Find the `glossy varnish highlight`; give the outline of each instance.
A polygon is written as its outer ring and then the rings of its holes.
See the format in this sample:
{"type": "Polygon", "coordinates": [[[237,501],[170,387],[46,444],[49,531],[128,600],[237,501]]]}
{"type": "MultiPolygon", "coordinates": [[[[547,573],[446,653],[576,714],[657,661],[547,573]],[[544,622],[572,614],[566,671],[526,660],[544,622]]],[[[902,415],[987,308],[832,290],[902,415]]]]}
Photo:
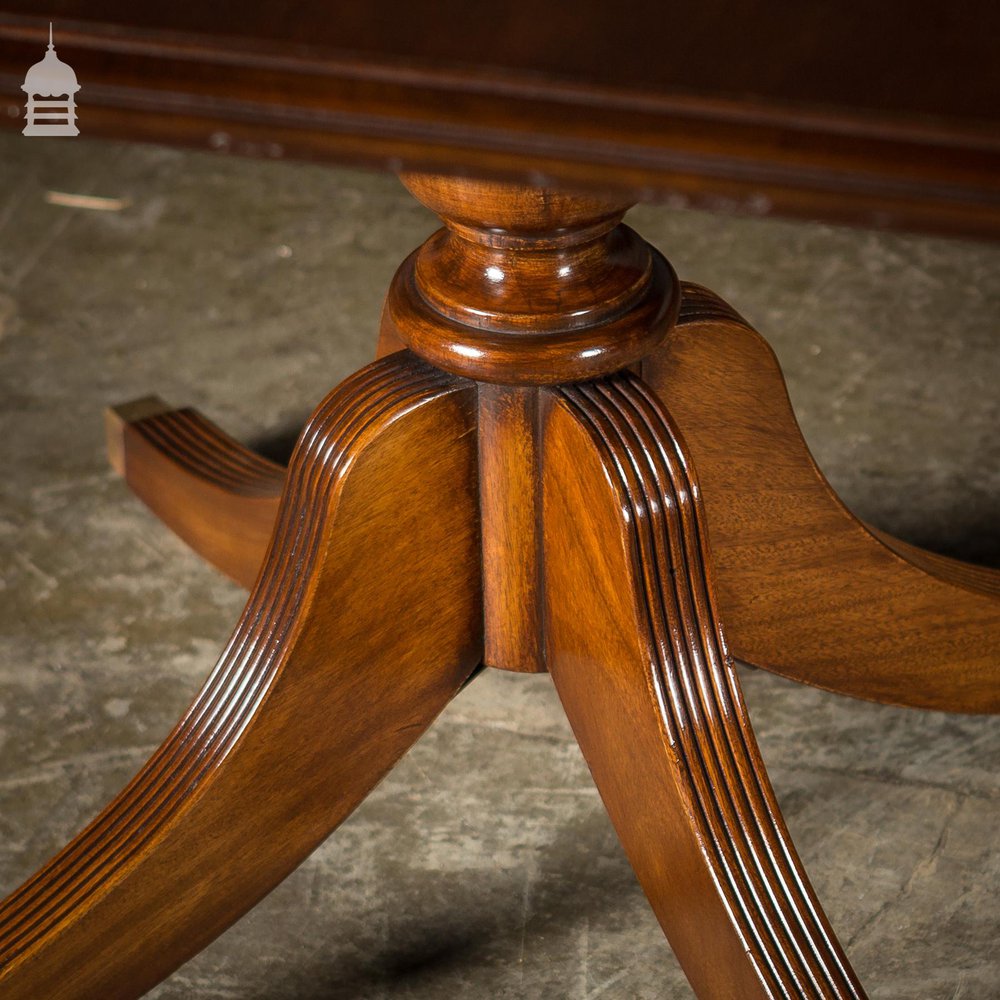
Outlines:
{"type": "Polygon", "coordinates": [[[509,184],[408,175],[403,178],[409,189],[447,223],[405,261],[394,278],[384,308],[383,331],[444,370],[481,381],[511,385],[536,385],[597,377],[637,362],[660,344],[674,321],[679,304],[679,285],[667,261],[620,220],[628,206],[579,193],[537,190],[509,184]]]}

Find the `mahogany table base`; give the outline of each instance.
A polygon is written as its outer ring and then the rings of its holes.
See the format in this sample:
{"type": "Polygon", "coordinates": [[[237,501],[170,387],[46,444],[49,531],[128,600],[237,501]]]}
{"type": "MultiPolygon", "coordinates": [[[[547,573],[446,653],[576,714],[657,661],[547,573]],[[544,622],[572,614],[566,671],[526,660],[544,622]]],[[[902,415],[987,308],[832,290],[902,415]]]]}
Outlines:
{"type": "Polygon", "coordinates": [[[897,704],[966,712],[1000,712],[1000,573],[932,555],[868,529],[844,508],[814,465],[798,430],[775,359],[764,341],[710,291],[677,282],[665,260],[620,222],[625,207],[585,195],[410,176],[406,184],[447,222],[400,270],[386,303],[379,360],[345,381],[315,410],[286,469],[255,456],[196,413],[147,400],[109,412],[109,453],[135,493],[204,557],[251,590],[245,610],[220,660],[184,718],[124,791],[54,859],[0,904],[0,995],[11,1000],[137,998],[212,940],[286,876],[346,817],[421,734],[480,665],[549,672],[634,869],[697,995],[708,998],[844,998],[865,996],[813,892],[784,825],[743,704],[733,656],[828,690],[897,704]]]}

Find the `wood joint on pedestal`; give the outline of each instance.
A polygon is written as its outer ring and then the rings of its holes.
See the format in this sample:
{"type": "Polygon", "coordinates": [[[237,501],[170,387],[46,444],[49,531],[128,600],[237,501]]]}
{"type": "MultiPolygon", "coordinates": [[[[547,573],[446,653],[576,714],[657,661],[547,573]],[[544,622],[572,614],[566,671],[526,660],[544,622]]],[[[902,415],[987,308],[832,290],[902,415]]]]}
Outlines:
{"type": "Polygon", "coordinates": [[[445,222],[398,270],[385,304],[382,326],[383,343],[401,342],[435,366],[479,382],[480,499],[484,574],[485,663],[523,672],[544,672],[540,495],[538,409],[542,401],[537,387],[595,379],[636,364],[662,342],[677,319],[680,301],[679,283],[666,259],[621,220],[630,205],[590,194],[410,173],[401,179],[408,189],[445,222]]]}

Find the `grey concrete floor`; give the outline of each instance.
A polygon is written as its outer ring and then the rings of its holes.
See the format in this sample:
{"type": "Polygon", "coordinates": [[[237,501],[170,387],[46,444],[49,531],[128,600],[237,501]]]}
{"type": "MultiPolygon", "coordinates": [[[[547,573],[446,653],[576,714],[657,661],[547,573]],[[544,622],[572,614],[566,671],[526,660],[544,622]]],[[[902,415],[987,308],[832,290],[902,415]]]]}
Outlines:
{"type": "MultiPolygon", "coordinates": [[[[370,358],[381,299],[395,266],[436,224],[391,177],[80,140],[34,140],[0,137],[0,723],[0,891],[12,888],[81,827],[142,763],[196,692],[242,607],[243,596],[161,528],[104,465],[101,407],[151,392],[199,407],[236,435],[279,453],[330,386],[370,358]],[[60,207],[44,200],[50,190],[129,199],[118,213],[60,207]]],[[[691,996],[616,841],[547,679],[491,673],[463,693],[370,799],[299,870],[249,915],[152,993],[158,1000],[373,998],[677,998],[691,996]]],[[[669,255],[682,276],[713,286],[760,326],[779,353],[807,439],[834,484],[857,514],[911,541],[971,560],[1000,566],[1000,246],[642,207],[629,220],[669,255]]],[[[874,998],[1000,998],[1000,726],[995,719],[923,713],[854,702],[746,671],[747,699],[787,820],[834,925],[874,998]]]]}

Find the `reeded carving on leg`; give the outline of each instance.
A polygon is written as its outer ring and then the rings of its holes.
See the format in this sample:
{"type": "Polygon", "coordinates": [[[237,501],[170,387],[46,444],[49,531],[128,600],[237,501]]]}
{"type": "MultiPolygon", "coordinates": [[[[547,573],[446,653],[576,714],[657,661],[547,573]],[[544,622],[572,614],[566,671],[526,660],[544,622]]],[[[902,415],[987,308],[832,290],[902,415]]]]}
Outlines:
{"type": "Polygon", "coordinates": [[[109,460],[133,491],[161,520],[210,563],[248,589],[256,580],[274,525],[285,477],[285,468],[269,461],[230,437],[192,408],[174,409],[153,397],[109,409],[106,415],[109,460]]]}
{"type": "Polygon", "coordinates": [[[548,667],[621,840],[671,944],[699,997],[857,998],[864,995],[816,899],[784,825],[749,723],[712,592],[709,553],[698,488],[683,444],[659,401],[637,377],[623,373],[599,382],[552,390],[546,423],[543,471],[548,667]]]}
{"type": "Polygon", "coordinates": [[[696,285],[683,284],[679,322],[662,346],[643,362],[642,374],[681,428],[699,475],[712,540],[719,607],[731,632],[732,652],[737,658],[791,678],[841,693],[884,702],[962,712],[1000,712],[1000,572],[931,554],[869,528],[847,510],[815,464],[796,422],[777,360],[765,340],[716,295],[696,285]]]}
{"type": "Polygon", "coordinates": [[[208,681],[181,722],[122,793],[52,861],[0,904],[0,994],[7,1000],[132,1000],[204,946],[275,886],[347,816],[425,729],[476,667],[482,654],[482,616],[475,480],[475,389],[402,353],[363,369],[330,395],[304,430],[292,460],[273,541],[239,624],[208,681]]]}

